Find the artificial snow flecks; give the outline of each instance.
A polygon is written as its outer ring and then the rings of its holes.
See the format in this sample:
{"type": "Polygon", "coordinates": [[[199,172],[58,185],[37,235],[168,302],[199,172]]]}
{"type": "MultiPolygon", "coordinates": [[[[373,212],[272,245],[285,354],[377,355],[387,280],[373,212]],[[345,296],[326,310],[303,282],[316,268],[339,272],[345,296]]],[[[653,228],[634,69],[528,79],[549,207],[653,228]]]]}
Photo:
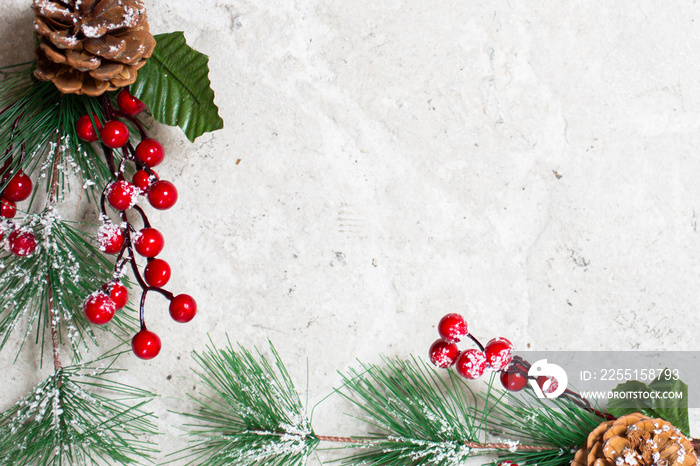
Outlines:
{"type": "Polygon", "coordinates": [[[472,449],[462,442],[456,441],[449,441],[439,442],[408,438],[393,437],[389,437],[387,442],[391,444],[391,448],[385,448],[384,452],[390,452],[398,458],[406,459],[407,463],[412,462],[421,462],[428,461],[432,464],[446,464],[458,466],[466,464],[467,459],[471,457],[472,449]]]}
{"type": "MultiPolygon", "coordinates": [[[[33,254],[25,257],[6,254],[0,255],[0,350],[10,334],[15,331],[23,331],[25,340],[33,330],[44,331],[53,322],[60,335],[68,341],[74,356],[80,359],[80,355],[88,350],[87,339],[95,341],[92,328],[80,311],[83,300],[111,278],[111,263],[98,250],[85,235],[63,220],[54,208],[47,208],[44,212],[27,216],[21,224],[12,225],[13,230],[26,229],[36,235],[37,247],[33,254]],[[19,330],[20,323],[27,323],[23,329],[19,330]]],[[[124,329],[129,328],[124,316],[120,316],[112,325],[124,329]]]]}
{"type": "Polygon", "coordinates": [[[103,223],[98,230],[97,235],[97,240],[101,251],[109,253],[113,253],[114,249],[120,250],[123,243],[123,231],[121,227],[115,224],[108,218],[103,215],[102,214],[101,219],[103,223]]]}
{"type": "Polygon", "coordinates": [[[140,464],[141,459],[148,458],[152,450],[150,443],[144,440],[126,443],[123,438],[140,434],[154,434],[156,430],[142,406],[153,397],[150,393],[105,379],[108,370],[100,370],[95,374],[91,374],[94,367],[77,365],[60,369],[44,381],[8,410],[0,415],[0,464],[14,465],[39,464],[54,466],[70,464],[99,464],[124,464],[140,464]]]}

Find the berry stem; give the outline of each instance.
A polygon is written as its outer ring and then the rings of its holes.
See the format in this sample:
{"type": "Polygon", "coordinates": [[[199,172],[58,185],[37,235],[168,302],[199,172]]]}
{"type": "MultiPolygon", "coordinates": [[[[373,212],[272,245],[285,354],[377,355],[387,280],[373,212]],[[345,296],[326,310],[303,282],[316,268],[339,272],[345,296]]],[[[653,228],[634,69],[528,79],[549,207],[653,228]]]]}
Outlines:
{"type": "Polygon", "coordinates": [[[114,114],[120,117],[128,120],[135,125],[139,133],[142,140],[148,138],[147,134],[144,128],[142,123],[135,117],[127,114],[118,110],[114,110],[114,114]]]}
{"type": "Polygon", "coordinates": [[[485,351],[485,347],[483,346],[479,340],[470,333],[467,335],[479,348],[481,352],[485,351]]]}
{"type": "Polygon", "coordinates": [[[134,207],[133,205],[133,209],[137,211],[141,217],[144,225],[144,228],[148,228],[152,227],[144,211],[139,206],[135,205],[134,207]]]}

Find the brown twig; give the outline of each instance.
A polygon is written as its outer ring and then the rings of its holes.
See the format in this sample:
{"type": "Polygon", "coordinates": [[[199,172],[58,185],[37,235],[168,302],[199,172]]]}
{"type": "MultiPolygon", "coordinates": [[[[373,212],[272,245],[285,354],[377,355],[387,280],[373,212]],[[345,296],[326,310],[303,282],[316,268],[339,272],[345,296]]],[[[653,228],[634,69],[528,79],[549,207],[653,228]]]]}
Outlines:
{"type": "MultiPolygon", "coordinates": [[[[55,315],[55,311],[53,303],[53,294],[52,283],[48,274],[47,276],[48,300],[51,336],[52,342],[54,365],[55,372],[58,372],[62,367],[60,360],[59,349],[59,341],[57,325],[58,325],[58,320],[55,315]]],[[[51,185],[49,197],[49,203],[52,205],[57,202],[57,197],[59,173],[60,149],[60,138],[57,142],[56,149],[54,153],[51,181],[51,185]]]]}
{"type": "MultiPolygon", "coordinates": [[[[471,449],[490,450],[543,451],[559,450],[561,447],[547,446],[523,445],[515,443],[489,443],[465,442],[464,445],[471,449]]],[[[316,435],[317,440],[338,443],[345,443],[357,445],[375,445],[380,442],[373,440],[359,439],[351,437],[323,436],[321,435],[316,435]]]]}

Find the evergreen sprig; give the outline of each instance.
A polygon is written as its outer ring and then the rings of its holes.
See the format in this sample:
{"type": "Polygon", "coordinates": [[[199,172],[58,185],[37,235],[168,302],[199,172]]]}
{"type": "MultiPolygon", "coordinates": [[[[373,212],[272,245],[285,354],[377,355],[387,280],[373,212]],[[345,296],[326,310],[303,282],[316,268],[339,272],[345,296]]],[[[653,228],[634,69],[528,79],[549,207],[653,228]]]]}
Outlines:
{"type": "MultiPolygon", "coordinates": [[[[53,83],[34,80],[32,74],[35,64],[30,63],[19,66],[0,68],[0,168],[7,163],[10,173],[39,171],[41,177],[45,179],[47,193],[56,185],[59,190],[59,199],[68,185],[68,174],[76,172],[94,199],[96,195],[95,186],[104,186],[111,178],[107,164],[96,153],[92,146],[80,140],[77,136],[75,124],[80,117],[86,114],[93,114],[102,119],[103,110],[97,99],[85,96],[61,94],[53,83]],[[55,173],[52,167],[59,168],[55,173]]],[[[0,189],[4,188],[5,181],[0,183],[0,189]]]]}
{"type": "Polygon", "coordinates": [[[367,423],[374,432],[364,439],[370,440],[367,449],[344,460],[344,464],[431,465],[451,465],[461,463],[465,458],[474,454],[468,444],[483,442],[485,433],[483,427],[483,409],[477,406],[477,398],[464,381],[449,370],[447,378],[442,377],[433,369],[411,357],[406,360],[397,359],[385,360],[383,365],[361,364],[359,369],[351,369],[348,375],[343,375],[344,385],[340,393],[358,407],[365,415],[360,419],[367,423]]]}
{"type": "Polygon", "coordinates": [[[554,446],[560,448],[543,451],[518,451],[504,452],[503,458],[519,464],[536,464],[540,466],[565,466],[570,464],[577,449],[584,445],[588,436],[604,419],[590,410],[565,397],[543,400],[536,397],[532,390],[524,390],[521,395],[508,394],[503,403],[497,404],[488,419],[489,427],[492,432],[514,437],[531,444],[554,446]]]}
{"type": "Polygon", "coordinates": [[[194,399],[198,405],[197,412],[184,415],[198,422],[187,425],[196,439],[181,458],[189,459],[188,464],[205,464],[213,466],[236,464],[242,466],[262,464],[276,466],[291,466],[304,464],[319,442],[314,433],[293,383],[277,352],[271,344],[272,363],[256,350],[257,355],[239,346],[238,350],[234,349],[229,341],[228,346],[222,350],[210,345],[202,354],[195,353],[194,358],[201,370],[195,372],[208,389],[208,393],[194,399]]]}
{"type": "Polygon", "coordinates": [[[155,396],[149,392],[110,380],[109,375],[117,371],[111,368],[115,356],[107,356],[88,365],[76,365],[62,368],[45,380],[7,411],[0,415],[0,464],[13,465],[62,466],[101,464],[132,465],[148,461],[156,450],[149,437],[157,433],[151,414],[144,411],[144,406],[155,396]]]}
{"type": "Polygon", "coordinates": [[[491,378],[483,391],[473,392],[468,382],[451,371],[439,371],[415,357],[404,359],[385,359],[382,364],[364,364],[341,375],[344,383],[337,392],[351,402],[360,413],[356,417],[368,426],[369,434],[353,437],[331,437],[316,435],[306,417],[294,385],[277,352],[272,348],[274,364],[259,354],[255,355],[240,347],[235,351],[230,345],[223,351],[210,346],[203,354],[194,354],[199,367],[197,374],[209,391],[194,398],[198,406],[197,412],[183,414],[196,422],[188,425],[195,438],[192,448],[183,451],[190,464],[293,465],[304,464],[309,455],[324,441],[345,443],[348,455],[338,460],[344,464],[412,466],[452,466],[464,463],[467,458],[486,454],[524,464],[537,464],[543,466],[566,466],[590,433],[603,419],[585,405],[566,398],[550,401],[541,401],[527,388],[524,395],[516,396],[494,388],[495,378],[491,378]]]}
{"type": "MultiPolygon", "coordinates": [[[[21,227],[31,229],[37,237],[38,247],[32,255],[25,257],[4,253],[0,259],[3,265],[0,269],[0,350],[4,347],[13,331],[26,318],[26,325],[22,342],[24,343],[34,329],[43,349],[46,333],[53,318],[62,338],[67,338],[74,355],[78,360],[89,339],[96,343],[92,326],[81,312],[83,300],[105,283],[112,279],[112,264],[90,241],[86,235],[69,223],[61,220],[54,209],[49,208],[40,214],[27,216],[21,227]]],[[[118,312],[107,328],[130,332],[136,325],[136,319],[125,312],[118,312]]]]}

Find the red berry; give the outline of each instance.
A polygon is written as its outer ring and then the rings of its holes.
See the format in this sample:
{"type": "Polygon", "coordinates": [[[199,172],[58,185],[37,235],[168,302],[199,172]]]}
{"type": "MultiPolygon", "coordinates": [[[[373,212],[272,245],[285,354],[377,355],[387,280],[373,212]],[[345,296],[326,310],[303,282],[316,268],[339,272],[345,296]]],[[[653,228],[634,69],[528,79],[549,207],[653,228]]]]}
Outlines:
{"type": "Polygon", "coordinates": [[[164,239],[161,233],[154,228],[144,228],[136,235],[133,242],[136,252],[142,256],[149,258],[157,256],[162,250],[164,246],[164,239]]]}
{"type": "Polygon", "coordinates": [[[159,288],[164,286],[169,280],[171,276],[171,269],[168,263],[161,259],[150,259],[144,270],[144,279],[149,286],[159,288]]]}
{"type": "Polygon", "coordinates": [[[497,466],[518,466],[518,464],[511,461],[506,461],[499,462],[497,466]]]}
{"type": "Polygon", "coordinates": [[[4,198],[0,202],[0,216],[7,218],[14,218],[16,214],[16,207],[15,203],[4,198]]]}
{"type": "MultiPolygon", "coordinates": [[[[85,115],[78,119],[76,126],[76,132],[79,138],[87,142],[94,142],[98,140],[97,133],[89,115],[85,115]]],[[[93,115],[93,118],[97,126],[97,130],[101,130],[102,126],[98,119],[96,115],[93,115]]]]}
{"type": "Polygon", "coordinates": [[[119,282],[115,282],[102,285],[102,289],[108,292],[110,297],[115,304],[116,309],[121,309],[126,306],[129,297],[127,288],[119,282]]]}
{"type": "Polygon", "coordinates": [[[31,255],[36,250],[37,242],[35,235],[30,231],[16,230],[8,235],[9,249],[14,254],[23,257],[31,255]]]}
{"type": "Polygon", "coordinates": [[[442,339],[438,339],[430,346],[429,353],[430,361],[436,366],[440,368],[446,368],[452,366],[456,361],[459,355],[459,350],[456,344],[448,342],[442,339]]]}
{"type": "Polygon", "coordinates": [[[162,144],[154,139],[148,138],[142,140],[137,146],[135,150],[135,157],[149,167],[154,167],[161,163],[164,157],[164,150],[162,144]]]}
{"type": "Polygon", "coordinates": [[[462,316],[456,313],[451,313],[444,316],[438,323],[438,332],[443,339],[449,342],[456,343],[460,341],[464,336],[468,335],[468,329],[467,324],[462,316]]]}
{"type": "Polygon", "coordinates": [[[460,354],[456,362],[456,371],[462,376],[469,379],[475,379],[482,376],[487,366],[485,354],[481,351],[476,349],[468,349],[460,354]]]}
{"type": "Polygon", "coordinates": [[[510,341],[504,338],[500,337],[490,340],[486,346],[485,351],[488,365],[495,371],[499,371],[507,367],[510,363],[512,359],[511,351],[513,347],[510,341]]]}
{"type": "Polygon", "coordinates": [[[522,390],[527,384],[527,377],[522,373],[515,368],[514,366],[509,369],[501,372],[500,376],[500,380],[504,388],[510,391],[516,392],[522,390]]]}
{"type": "Polygon", "coordinates": [[[134,116],[138,114],[146,108],[145,104],[141,101],[135,97],[130,94],[129,90],[125,88],[118,94],[117,99],[117,103],[121,111],[129,115],[134,116]]]}
{"type": "Polygon", "coordinates": [[[87,297],[83,304],[83,309],[88,320],[92,323],[97,325],[101,325],[105,324],[111,320],[115,314],[116,308],[115,302],[107,295],[101,292],[96,292],[87,297]]]}
{"type": "Polygon", "coordinates": [[[185,323],[190,321],[195,317],[197,309],[196,301],[189,295],[185,294],[181,294],[176,296],[171,300],[169,308],[170,315],[176,322],[185,323]]]}
{"type": "Polygon", "coordinates": [[[129,141],[129,132],[127,126],[123,123],[117,120],[112,120],[105,123],[104,127],[99,130],[102,143],[108,147],[114,149],[123,147],[129,141]]]}
{"type": "Polygon", "coordinates": [[[155,208],[161,210],[165,210],[171,208],[176,202],[178,198],[177,190],[173,183],[165,180],[160,180],[153,183],[147,194],[149,203],[155,208]]]}
{"type": "Polygon", "coordinates": [[[31,179],[21,171],[20,171],[11,178],[3,192],[3,196],[8,200],[14,202],[19,202],[28,198],[31,194],[33,187],[31,179]]]}
{"type": "Polygon", "coordinates": [[[147,360],[154,358],[159,354],[161,347],[161,342],[159,337],[154,333],[144,328],[137,333],[132,339],[132,349],[136,356],[142,359],[147,360]]]}
{"type": "Polygon", "coordinates": [[[147,171],[143,170],[137,170],[134,175],[132,179],[133,184],[137,187],[143,192],[147,192],[153,182],[158,180],[158,176],[156,172],[153,171],[153,176],[149,175],[147,171]]]}
{"type": "Polygon", "coordinates": [[[106,197],[111,206],[118,210],[123,211],[128,209],[135,205],[140,192],[138,188],[125,180],[118,180],[120,181],[113,182],[108,185],[106,189],[106,197]]]}
{"type": "Polygon", "coordinates": [[[108,254],[116,254],[120,252],[124,243],[124,235],[122,229],[116,225],[110,222],[106,222],[100,227],[97,234],[97,238],[100,250],[108,254]]]}
{"type": "Polygon", "coordinates": [[[543,393],[547,394],[554,393],[559,387],[557,379],[553,377],[543,376],[537,376],[536,381],[543,393]]]}

